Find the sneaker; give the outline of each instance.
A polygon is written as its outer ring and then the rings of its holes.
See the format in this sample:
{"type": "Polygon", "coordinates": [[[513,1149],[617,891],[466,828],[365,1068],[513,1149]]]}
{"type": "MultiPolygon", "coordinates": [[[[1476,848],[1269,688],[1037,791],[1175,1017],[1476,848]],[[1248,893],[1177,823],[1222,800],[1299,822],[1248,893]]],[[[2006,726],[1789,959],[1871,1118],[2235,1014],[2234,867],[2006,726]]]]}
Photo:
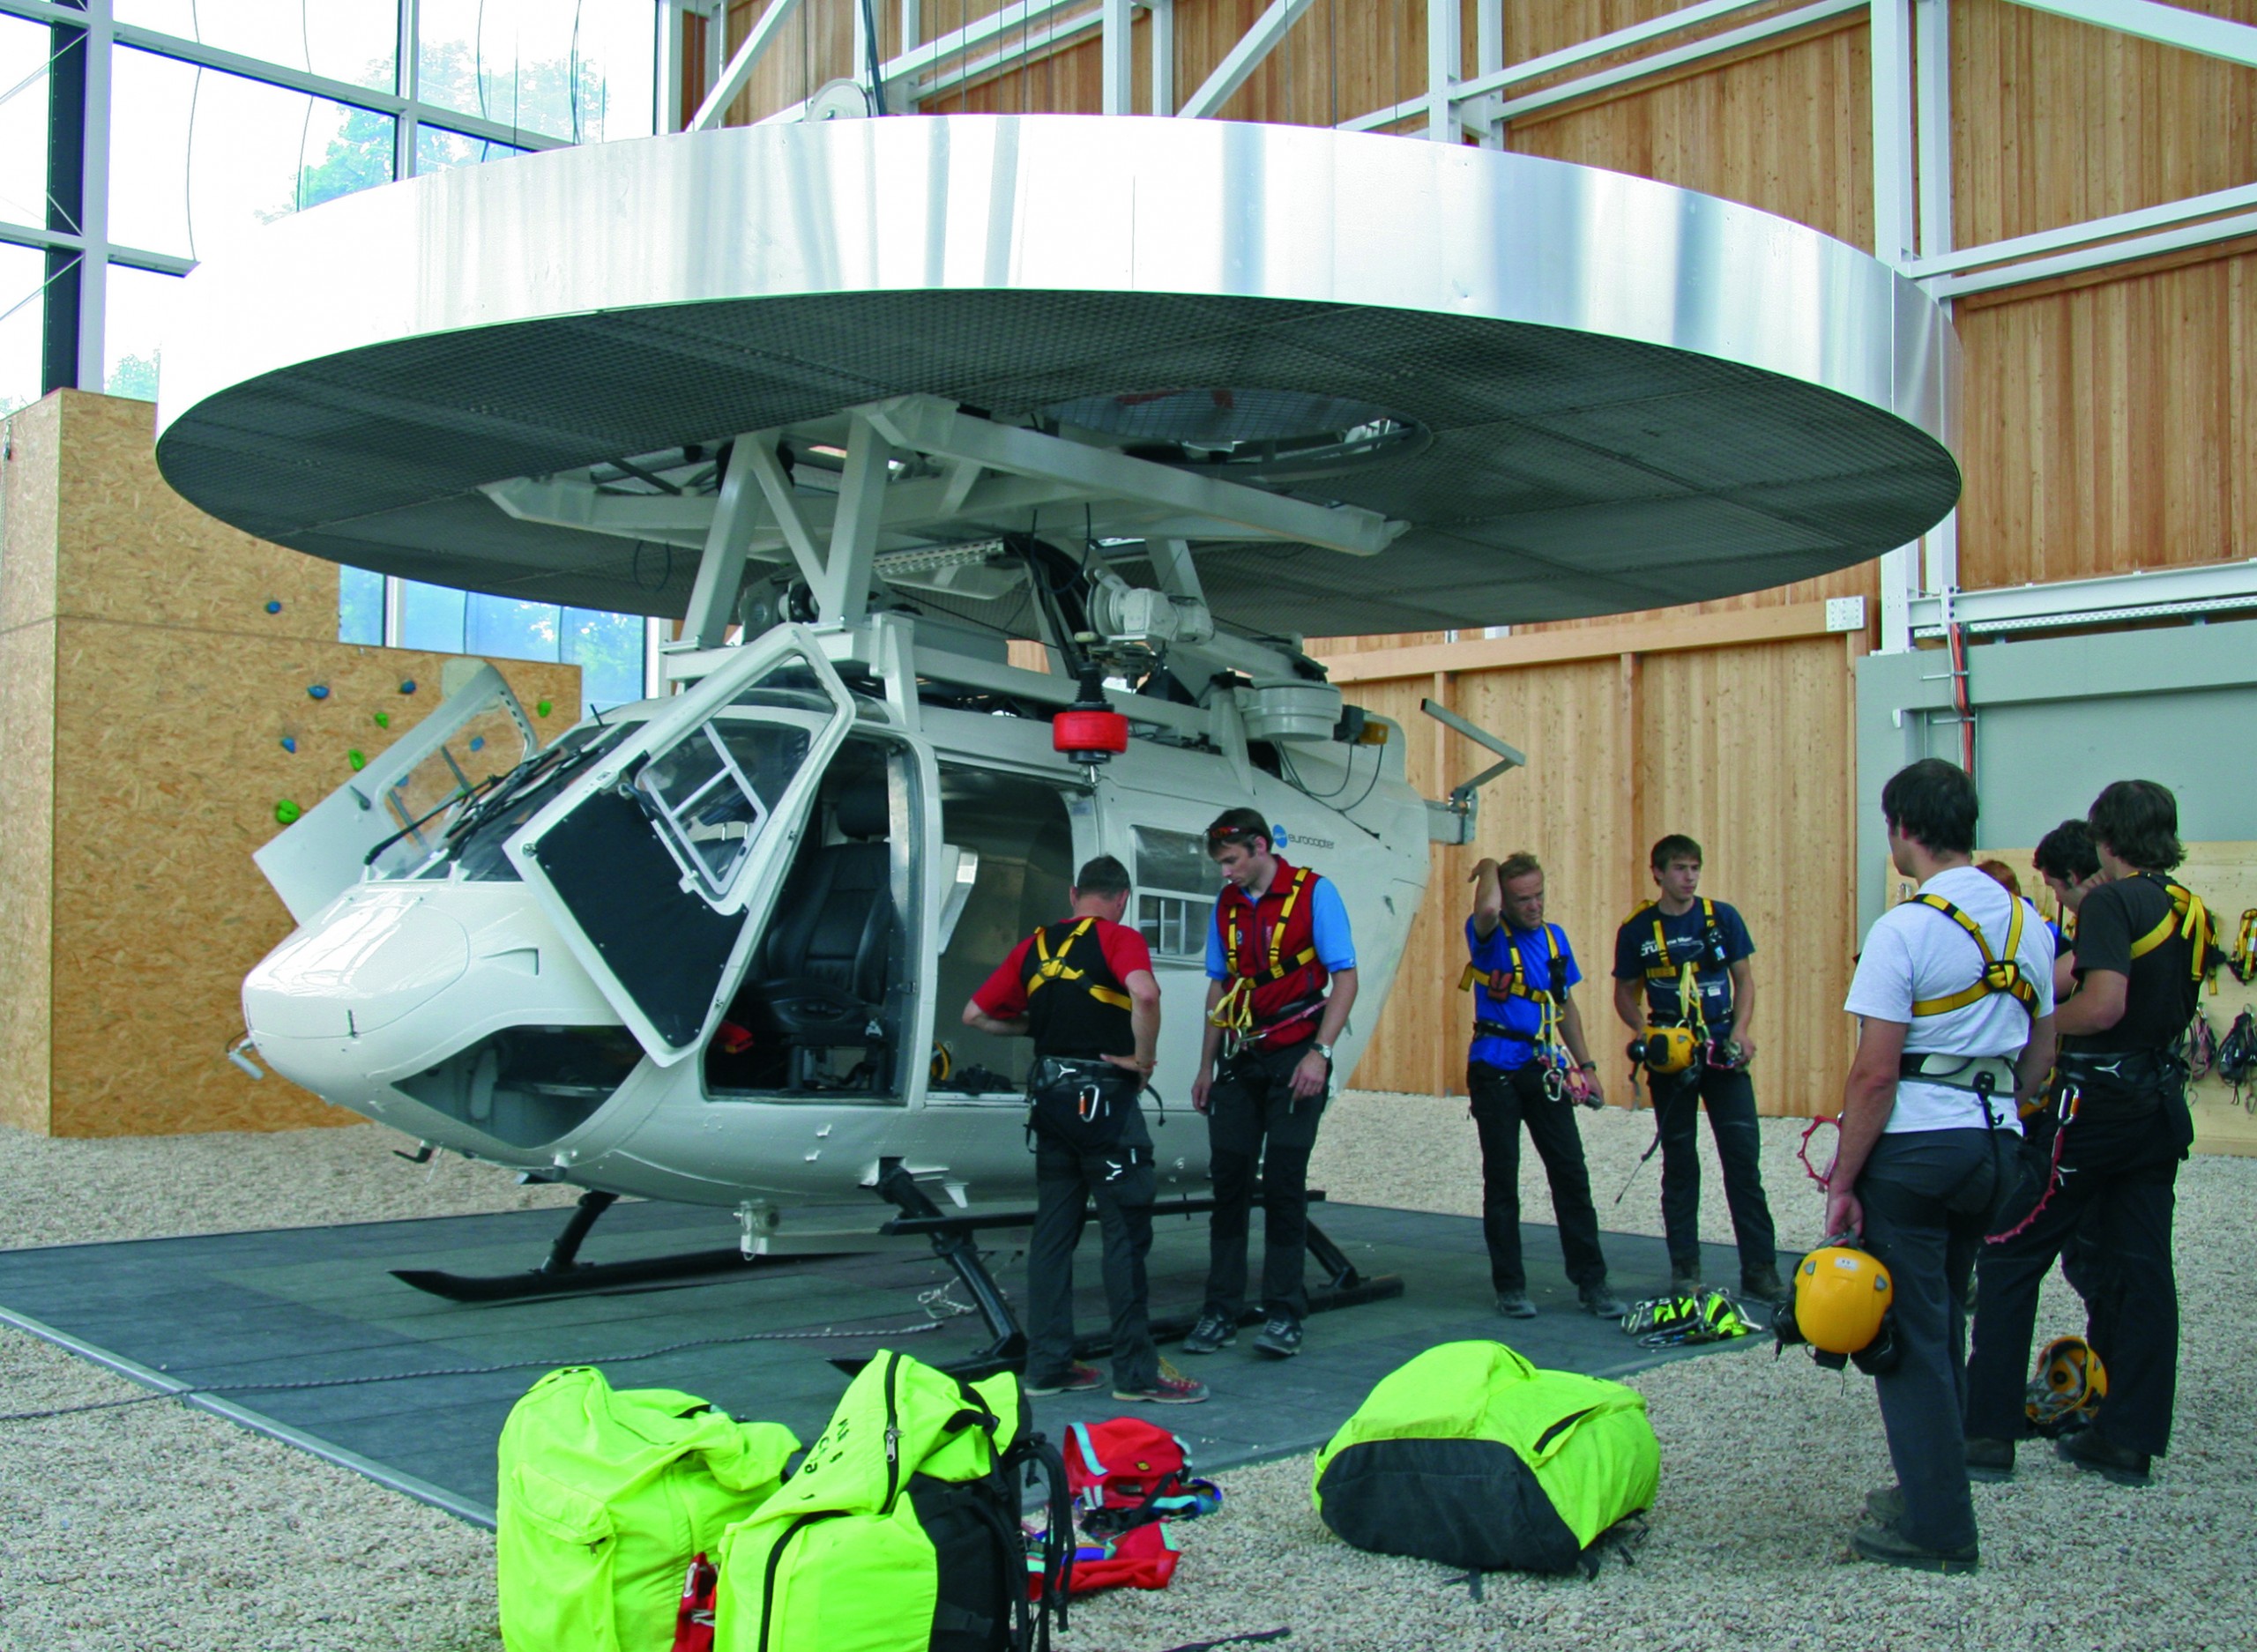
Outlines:
{"type": "Polygon", "coordinates": [[[1903,1517],[1904,1507],[1901,1485],[1892,1485],[1874,1490],[1867,1494],[1865,1504],[1865,1515],[1869,1523],[1880,1526],[1893,1526],[1903,1517]]]}
{"type": "Polygon", "coordinates": [[[1114,1395],[1115,1400],[1166,1404],[1186,1404],[1200,1403],[1209,1399],[1209,1390],[1204,1384],[1185,1377],[1163,1359],[1158,1365],[1157,1379],[1148,1386],[1134,1389],[1116,1388],[1114,1395]]]}
{"type": "Polygon", "coordinates": [[[2014,1441],[1984,1437],[1970,1437],[1965,1442],[1966,1470],[1970,1480],[1988,1483],[1999,1483],[2009,1480],[2013,1476],[2015,1447],[2014,1441]]]}
{"type": "Polygon", "coordinates": [[[1933,1550],[1913,1543],[1892,1525],[1870,1524],[1860,1528],[1851,1539],[1853,1550],[1864,1559],[1883,1564],[1940,1574],[1966,1574],[1978,1569],[1978,1549],[1973,1544],[1954,1550],[1933,1550]]]}
{"type": "Polygon", "coordinates": [[[1699,1297],[1703,1288],[1696,1269],[1686,1270],[1672,1267],[1668,1286],[1668,1294],[1672,1297],[1699,1297]]]}
{"type": "Polygon", "coordinates": [[[2099,1434],[2097,1429],[2088,1428],[2058,1440],[2055,1450],[2061,1458],[2078,1468],[2100,1474],[2112,1484],[2137,1487],[2151,1485],[2149,1454],[2135,1452],[2112,1444],[2099,1434]]]}
{"type": "Polygon", "coordinates": [[[1236,1327],[1233,1321],[1218,1313],[1203,1313],[1193,1328],[1181,1342],[1181,1350],[1188,1354],[1201,1355],[1210,1354],[1236,1342],[1236,1327]]]}
{"type": "Polygon", "coordinates": [[[1598,1318],[1619,1320],[1628,1312],[1628,1306],[1613,1293],[1603,1280],[1583,1287],[1579,1290],[1579,1301],[1585,1311],[1598,1318]]]}
{"type": "Polygon", "coordinates": [[[1785,1291],[1775,1268],[1761,1268],[1754,1269],[1744,1269],[1741,1276],[1740,1295],[1743,1299],[1775,1306],[1785,1298],[1785,1291]]]}
{"type": "Polygon", "coordinates": [[[1076,1363],[1070,1366],[1063,1375],[1039,1380],[1029,1380],[1024,1386],[1024,1392],[1030,1396],[1039,1397],[1062,1393],[1091,1390],[1101,1388],[1104,1378],[1100,1372],[1090,1366],[1076,1363]]]}
{"type": "Polygon", "coordinates": [[[1508,1318],[1524,1320],[1537,1318],[1538,1312],[1523,1290],[1498,1292],[1495,1304],[1495,1311],[1499,1315],[1508,1318]]]}
{"type": "Polygon", "coordinates": [[[1297,1355],[1300,1351],[1303,1336],[1302,1328],[1299,1322],[1283,1314],[1270,1319],[1255,1340],[1254,1346],[1257,1351],[1273,1358],[1285,1358],[1297,1355]]]}

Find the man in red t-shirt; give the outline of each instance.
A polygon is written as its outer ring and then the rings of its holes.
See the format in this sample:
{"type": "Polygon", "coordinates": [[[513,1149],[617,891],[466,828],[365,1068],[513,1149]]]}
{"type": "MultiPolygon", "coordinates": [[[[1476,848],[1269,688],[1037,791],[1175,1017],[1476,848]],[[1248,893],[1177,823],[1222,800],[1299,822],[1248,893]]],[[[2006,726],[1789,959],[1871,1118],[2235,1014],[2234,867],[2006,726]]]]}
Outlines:
{"type": "Polygon", "coordinates": [[[1157,1183],[1151,1141],[1137,1102],[1152,1066],[1159,1023],[1159,994],[1145,940],[1121,924],[1130,893],[1129,875],[1117,858],[1101,855],[1084,865],[1072,892],[1072,916],[1037,930],[1013,950],[964,1008],[965,1024],[999,1036],[1032,1035],[1037,1057],[1028,1084],[1037,1162],[1038,1208],[1028,1253],[1026,1392],[1035,1395],[1097,1388],[1101,1373],[1073,1359],[1072,1260],[1093,1198],[1100,1223],[1115,1399],[1166,1403],[1192,1403],[1208,1397],[1204,1385],[1184,1379],[1160,1361],[1148,1323],[1146,1269],[1157,1183]]]}

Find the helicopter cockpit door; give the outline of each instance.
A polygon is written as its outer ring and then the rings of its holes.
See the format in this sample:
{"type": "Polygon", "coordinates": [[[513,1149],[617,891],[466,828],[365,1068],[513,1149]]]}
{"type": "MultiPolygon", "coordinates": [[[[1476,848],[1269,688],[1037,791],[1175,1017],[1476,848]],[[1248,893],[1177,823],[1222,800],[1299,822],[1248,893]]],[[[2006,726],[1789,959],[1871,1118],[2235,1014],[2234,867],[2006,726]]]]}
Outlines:
{"type": "Polygon", "coordinates": [[[749,642],[542,810],[507,847],[508,855],[614,1008],[657,1063],[669,1066],[702,1048],[723,1013],[746,952],[765,925],[824,772],[854,718],[853,698],[805,629],[786,626],[749,642]]]}
{"type": "Polygon", "coordinates": [[[538,743],[532,726],[499,672],[489,665],[481,667],[360,772],[253,853],[257,864],[298,923],[303,924],[372,869],[377,876],[398,875],[431,853],[461,802],[495,776],[507,773],[534,753],[538,743]]]}

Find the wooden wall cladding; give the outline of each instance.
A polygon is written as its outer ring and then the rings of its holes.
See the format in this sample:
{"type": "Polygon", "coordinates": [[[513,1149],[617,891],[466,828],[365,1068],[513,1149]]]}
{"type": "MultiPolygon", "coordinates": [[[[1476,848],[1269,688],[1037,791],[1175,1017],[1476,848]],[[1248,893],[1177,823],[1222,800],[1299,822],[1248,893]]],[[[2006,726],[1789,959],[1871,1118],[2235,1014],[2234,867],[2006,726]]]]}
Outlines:
{"type": "MultiPolygon", "coordinates": [[[[349,750],[372,756],[436,707],[446,655],[69,617],[60,621],[55,730],[52,1133],[73,1135],[161,1134],[359,1122],[272,1075],[256,1083],[223,1060],[226,1046],[242,1034],[240,983],[257,960],[291,934],[292,921],[250,857],[279,830],[273,809],[284,797],[309,807],[351,777],[349,750]],[[306,692],[316,682],[331,691],[318,703],[306,692]]],[[[528,710],[547,698],[553,714],[535,726],[547,739],[576,721],[580,696],[577,666],[496,661],[528,710]]]]}
{"type": "Polygon", "coordinates": [[[48,1124],[53,722],[56,630],[53,612],[56,493],[61,449],[62,399],[50,398],[0,420],[0,954],[9,964],[0,980],[0,1124],[44,1133],[48,1124]]]}
{"type": "Polygon", "coordinates": [[[1669,831],[1689,833],[1705,847],[1704,893],[1739,907],[1758,945],[1757,1094],[1765,1112],[1804,1115],[1832,1107],[1850,1048],[1850,1027],[1840,1009],[1856,945],[1846,807],[1855,769],[1851,733],[1854,659],[1866,638],[1856,633],[1348,683],[1346,697],[1404,725],[1411,783],[1437,796],[1488,759],[1419,711],[1427,696],[1525,750],[1530,763],[1488,789],[1474,845],[1434,850],[1434,874],[1394,993],[1354,1077],[1359,1086],[1417,1092],[1463,1090],[1470,1002],[1456,991],[1471,868],[1479,858],[1530,849],[1546,867],[1547,917],[1565,927],[1589,983],[1582,997],[1587,1034],[1616,1102],[1630,1100],[1618,1050],[1628,1037],[1611,1008],[1612,948],[1617,926],[1653,890],[1646,866],[1651,842],[1669,831]]]}

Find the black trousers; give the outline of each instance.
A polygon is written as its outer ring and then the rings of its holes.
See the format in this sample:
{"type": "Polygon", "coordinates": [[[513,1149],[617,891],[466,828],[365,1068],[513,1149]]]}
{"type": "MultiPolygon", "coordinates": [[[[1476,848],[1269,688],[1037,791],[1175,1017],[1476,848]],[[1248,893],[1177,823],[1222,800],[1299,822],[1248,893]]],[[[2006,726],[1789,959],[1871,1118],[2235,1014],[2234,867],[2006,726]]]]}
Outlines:
{"type": "Polygon", "coordinates": [[[1697,1120],[1704,1103],[1722,1172],[1725,1196],[1736,1238],[1743,1280],[1758,1269],[1777,1269],[1777,1236],[1760,1176],[1761,1138],[1752,1082],[1745,1069],[1713,1068],[1702,1063],[1681,1075],[1647,1075],[1656,1112],[1662,1160],[1661,1205],[1668,1251],[1673,1273],[1698,1276],[1702,1259],[1698,1217],[1701,1185],[1697,1120]]]}
{"type": "Polygon", "coordinates": [[[1265,1202],[1262,1305],[1267,1315],[1300,1321],[1307,1313],[1303,1261],[1306,1247],[1307,1165],[1330,1090],[1299,1100],[1291,1094],[1291,1075],[1308,1051],[1307,1042],[1274,1052],[1249,1050],[1220,1063],[1207,1103],[1214,1208],[1210,1222],[1210,1263],[1203,1312],[1235,1322],[1244,1314],[1248,1286],[1250,1214],[1258,1165],[1265,1202]]]}
{"type": "Polygon", "coordinates": [[[1976,1525],[1963,1456],[1968,1383],[1965,1357],[1965,1287],[2015,1163],[2014,1139],[1994,1142],[1985,1129],[1947,1129],[1882,1135],[1875,1144],[1854,1189],[1864,1210],[1863,1246],[1888,1269],[1893,1289],[1891,1311],[1900,1359],[1874,1382],[1889,1451],[1905,1502],[1899,1529],[1911,1542],[1933,1549],[1955,1549],[1976,1543],[1976,1525]]]}
{"type": "Polygon", "coordinates": [[[1073,1261],[1093,1201],[1102,1238],[1102,1269],[1111,1325],[1111,1366],[1117,1391],[1149,1389],[1158,1380],[1158,1353],[1149,1326],[1146,1261],[1152,1239],[1151,1208],[1157,1191],[1151,1149],[1128,1142],[1106,1150],[1078,1150],[1037,1132],[1038,1207],[1028,1254],[1027,1381],[1039,1387],[1065,1376],[1074,1363],[1073,1261]]]}
{"type": "Polygon", "coordinates": [[[1526,1290],[1520,1235],[1519,1137],[1523,1122],[1547,1173],[1568,1277],[1581,1288],[1604,1284],[1607,1275],[1573,1101],[1551,1099],[1544,1093],[1541,1062],[1532,1060],[1509,1071],[1475,1060],[1468,1068],[1468,1089],[1482,1151],[1484,1232],[1491,1261],[1493,1288],[1500,1293],[1526,1290]]]}
{"type": "MultiPolygon", "coordinates": [[[[2065,1257],[2086,1297],[2109,1388],[2097,1431],[2114,1445],[2153,1455],[2167,1452],[2174,1410],[2179,1327],[2171,1249],[2176,1174],[2190,1131],[2182,1093],[2173,1090],[2148,1108],[2114,1112],[2093,1105],[2067,1127],[2060,1184],[2027,1231],[1984,1250],[1978,1269],[1976,1329],[1970,1366],[1969,1435],[2014,1440],[2025,1432],[2024,1399],[2040,1284],[2057,1257],[2065,1257]]],[[[2018,1224],[2044,1192],[2044,1179],[2032,1177],[2001,1216],[2000,1230],[2018,1224]]]]}

